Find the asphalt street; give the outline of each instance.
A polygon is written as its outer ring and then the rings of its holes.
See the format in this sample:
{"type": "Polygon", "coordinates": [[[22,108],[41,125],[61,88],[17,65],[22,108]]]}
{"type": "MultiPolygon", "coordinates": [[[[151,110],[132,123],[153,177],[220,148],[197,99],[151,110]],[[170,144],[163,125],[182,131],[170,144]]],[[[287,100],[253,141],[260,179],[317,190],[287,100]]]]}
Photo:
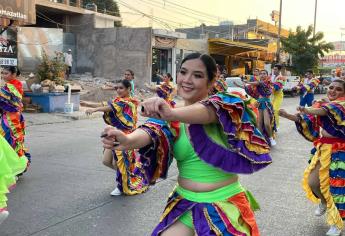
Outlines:
{"type": "MultiPolygon", "coordinates": [[[[104,126],[102,119],[97,119],[73,121],[67,120],[47,122],[40,125],[31,122],[27,132],[27,144],[33,157],[33,161],[29,172],[18,182],[17,187],[9,196],[9,204],[10,216],[0,227],[0,236],[106,236],[110,235],[119,236],[125,235],[132,236],[149,235],[157,222],[165,204],[166,199],[176,182],[177,172],[174,164],[170,171],[169,178],[158,183],[143,195],[128,197],[112,197],[108,194],[114,189],[114,173],[102,165],[101,160],[102,149],[99,136],[104,126]]],[[[282,119],[277,139],[278,145],[272,149],[273,164],[262,171],[253,175],[240,177],[242,184],[254,194],[261,206],[261,211],[255,213],[262,236],[289,236],[294,235],[315,236],[324,235],[328,228],[323,217],[318,218],[313,215],[315,205],[307,201],[301,187],[301,181],[304,169],[307,165],[309,154],[312,144],[304,140],[297,132],[293,123],[282,119]]],[[[294,110],[298,102],[298,98],[285,98],[283,107],[290,111],[294,110]]]]}

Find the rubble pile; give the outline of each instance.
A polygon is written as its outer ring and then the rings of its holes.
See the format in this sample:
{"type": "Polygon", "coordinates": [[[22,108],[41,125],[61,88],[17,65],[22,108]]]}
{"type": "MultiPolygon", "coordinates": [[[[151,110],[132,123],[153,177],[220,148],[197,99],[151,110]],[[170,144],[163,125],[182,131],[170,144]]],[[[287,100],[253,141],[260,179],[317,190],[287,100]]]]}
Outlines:
{"type": "MultiPolygon", "coordinates": [[[[82,89],[80,98],[81,100],[97,102],[107,101],[113,98],[115,94],[115,91],[109,90],[103,90],[102,87],[108,85],[114,85],[115,79],[106,79],[102,77],[93,77],[90,72],[83,74],[73,74],[70,79],[75,83],[81,86],[82,89]]],[[[154,94],[148,90],[144,89],[135,89],[135,97],[141,100],[150,97],[154,96],[154,94]]]]}

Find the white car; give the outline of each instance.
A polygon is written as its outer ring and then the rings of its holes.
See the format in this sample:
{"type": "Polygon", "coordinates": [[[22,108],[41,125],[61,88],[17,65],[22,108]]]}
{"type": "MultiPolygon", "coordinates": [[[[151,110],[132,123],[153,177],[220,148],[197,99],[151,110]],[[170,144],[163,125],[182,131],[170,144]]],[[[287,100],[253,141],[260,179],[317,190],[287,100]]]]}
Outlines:
{"type": "Polygon", "coordinates": [[[283,88],[284,95],[285,94],[290,94],[292,96],[297,96],[296,91],[295,91],[292,89],[298,85],[300,81],[300,77],[298,76],[286,76],[286,83],[283,88]]]}
{"type": "Polygon", "coordinates": [[[248,97],[248,96],[243,88],[238,87],[233,83],[236,82],[238,84],[243,84],[243,83],[240,77],[228,77],[226,78],[226,82],[228,86],[227,92],[229,93],[234,92],[236,92],[242,94],[244,96],[248,97]]]}

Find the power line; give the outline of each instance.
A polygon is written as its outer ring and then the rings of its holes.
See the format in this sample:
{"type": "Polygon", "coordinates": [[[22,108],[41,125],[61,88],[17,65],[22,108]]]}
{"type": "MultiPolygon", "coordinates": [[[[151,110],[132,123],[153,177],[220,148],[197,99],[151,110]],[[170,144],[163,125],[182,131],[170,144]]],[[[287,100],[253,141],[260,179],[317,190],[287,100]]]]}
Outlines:
{"type": "MultiPolygon", "coordinates": [[[[130,5],[119,0],[118,3],[124,6],[129,9],[144,15],[149,18],[151,19],[155,19],[157,22],[157,20],[166,25],[168,25],[168,28],[173,31],[175,30],[175,28],[179,28],[182,25],[187,26],[194,29],[197,28],[197,27],[185,24],[185,23],[178,22],[162,18],[157,17],[143,12],[136,8],[130,5]],[[178,25],[177,27],[176,26],[172,26],[172,23],[178,25]],[[169,22],[171,23],[166,23],[169,22]]],[[[178,29],[181,31],[196,35],[200,36],[199,35],[199,33],[193,32],[186,29],[178,29]]],[[[215,33],[221,35],[227,35],[228,33],[229,32],[224,33],[210,30],[205,30],[208,32],[215,33]]]]}
{"type": "MultiPolygon", "coordinates": [[[[167,17],[172,18],[176,18],[176,14],[175,16],[170,14],[170,17],[169,17],[169,13],[176,12],[174,13],[181,14],[178,12],[169,10],[165,8],[160,7],[156,5],[152,4],[151,0],[147,1],[141,0],[137,0],[138,2],[146,4],[150,7],[152,6],[157,7],[159,11],[165,11],[164,15],[167,17]]],[[[193,18],[199,21],[198,22],[202,20],[200,19],[199,19],[193,18]]],[[[189,17],[190,17],[190,16],[183,14],[182,15],[189,17]]],[[[187,25],[186,22],[185,25],[187,25]]]]}
{"type": "Polygon", "coordinates": [[[199,16],[198,18],[194,16],[189,13],[184,12],[178,9],[168,9],[161,6],[159,2],[152,0],[149,1],[149,2],[142,0],[139,1],[143,3],[144,3],[150,6],[150,7],[153,6],[165,11],[170,12],[174,12],[180,15],[182,15],[186,17],[194,19],[200,22],[212,22],[212,24],[218,24],[218,21],[213,19],[213,20],[208,19],[210,20],[201,19],[199,16]]]}
{"type": "Polygon", "coordinates": [[[94,22],[92,21],[91,21],[87,23],[79,24],[75,25],[71,24],[66,24],[60,23],[50,18],[42,13],[38,11],[37,10],[38,17],[52,23],[63,26],[72,27],[77,27],[82,26],[89,25],[94,22]]]}
{"type": "Polygon", "coordinates": [[[218,20],[218,22],[221,17],[213,15],[203,12],[193,9],[189,8],[185,6],[180,5],[176,3],[166,0],[164,0],[164,2],[172,5],[182,10],[187,11],[190,13],[198,15],[205,17],[207,17],[218,20]]]}
{"type": "MultiPolygon", "coordinates": [[[[172,31],[174,30],[174,27],[170,24],[160,18],[147,14],[129,5],[125,3],[120,0],[118,0],[118,3],[124,6],[129,9],[139,13],[148,18],[151,19],[157,23],[163,26],[163,27],[172,31]]],[[[188,33],[197,34],[194,32],[190,32],[188,33]]]]}

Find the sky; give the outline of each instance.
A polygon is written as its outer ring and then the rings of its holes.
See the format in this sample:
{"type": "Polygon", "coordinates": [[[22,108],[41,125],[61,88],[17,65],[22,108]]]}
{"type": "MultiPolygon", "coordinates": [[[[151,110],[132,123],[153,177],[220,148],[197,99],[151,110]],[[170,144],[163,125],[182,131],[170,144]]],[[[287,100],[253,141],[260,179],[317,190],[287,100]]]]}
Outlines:
{"type": "MultiPolygon", "coordinates": [[[[123,20],[123,26],[140,27],[147,27],[151,25],[155,28],[159,28],[172,29],[182,27],[186,28],[189,27],[198,26],[202,23],[209,25],[218,25],[220,21],[229,20],[234,22],[234,24],[245,24],[248,18],[256,18],[268,22],[273,23],[270,16],[272,10],[279,10],[279,6],[280,0],[117,0],[123,20]],[[153,21],[148,18],[153,15],[155,18],[153,21]],[[176,4],[182,6],[182,8],[175,5],[176,4]],[[194,10],[190,12],[187,8],[194,10]]],[[[316,31],[322,31],[325,35],[325,40],[330,41],[336,41],[345,40],[345,0],[317,0],[317,14],[316,31]]],[[[313,24],[314,18],[315,0],[282,0],[282,27],[293,30],[299,25],[305,28],[309,25],[313,24]]]]}

